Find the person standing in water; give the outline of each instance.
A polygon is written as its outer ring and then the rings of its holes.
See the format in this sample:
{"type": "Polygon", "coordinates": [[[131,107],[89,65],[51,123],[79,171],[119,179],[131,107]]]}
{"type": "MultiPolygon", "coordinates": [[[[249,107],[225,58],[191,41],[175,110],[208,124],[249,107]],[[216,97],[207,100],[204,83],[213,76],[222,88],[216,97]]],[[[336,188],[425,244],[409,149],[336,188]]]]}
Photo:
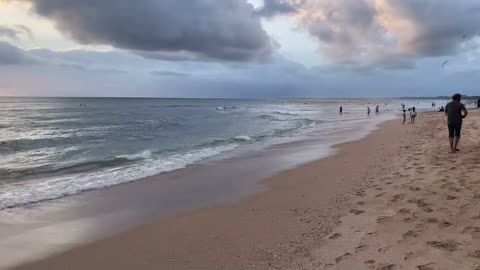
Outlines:
{"type": "Polygon", "coordinates": [[[461,94],[456,94],[452,96],[452,101],[447,104],[445,108],[445,115],[447,116],[447,120],[449,135],[449,142],[451,154],[460,151],[457,147],[459,143],[461,135],[461,131],[463,120],[463,118],[467,117],[468,113],[467,109],[461,102],[461,94]]]}
{"type": "Polygon", "coordinates": [[[339,113],[342,114],[343,112],[343,108],[344,107],[340,106],[339,113]]]}
{"type": "Polygon", "coordinates": [[[376,105],[376,112],[375,110],[376,114],[377,115],[381,114],[379,112],[379,105],[376,105]]]}
{"type": "Polygon", "coordinates": [[[404,108],[403,113],[403,125],[405,125],[406,121],[406,111],[404,108]]]}
{"type": "Polygon", "coordinates": [[[371,113],[370,107],[367,107],[367,115],[370,116],[370,111],[371,113]]]}

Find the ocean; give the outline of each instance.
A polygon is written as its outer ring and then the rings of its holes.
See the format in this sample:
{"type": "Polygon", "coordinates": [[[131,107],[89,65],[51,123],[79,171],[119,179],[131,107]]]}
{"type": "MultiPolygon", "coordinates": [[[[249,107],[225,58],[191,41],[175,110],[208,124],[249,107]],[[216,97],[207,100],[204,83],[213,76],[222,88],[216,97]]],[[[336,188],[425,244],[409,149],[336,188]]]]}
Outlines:
{"type": "MultiPolygon", "coordinates": [[[[365,136],[381,122],[395,117],[400,113],[401,103],[417,107],[420,111],[432,109],[430,100],[375,100],[347,99],[262,100],[106,98],[28,98],[0,97],[0,209],[10,208],[81,193],[86,191],[108,187],[179,169],[209,160],[230,157],[245,151],[260,151],[270,146],[317,137],[324,138],[327,146],[365,136]],[[380,115],[376,116],[374,107],[380,105],[380,115]],[[366,106],[371,106],[372,112],[368,117],[366,106]],[[339,106],[343,106],[343,114],[339,114],[339,106]]],[[[443,105],[444,101],[438,101],[437,106],[443,105]]]]}

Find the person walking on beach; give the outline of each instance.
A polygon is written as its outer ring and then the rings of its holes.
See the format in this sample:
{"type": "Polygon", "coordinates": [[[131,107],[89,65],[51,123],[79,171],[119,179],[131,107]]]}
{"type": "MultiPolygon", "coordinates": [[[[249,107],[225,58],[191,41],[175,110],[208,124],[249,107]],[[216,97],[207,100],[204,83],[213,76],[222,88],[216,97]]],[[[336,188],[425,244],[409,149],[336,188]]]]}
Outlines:
{"type": "Polygon", "coordinates": [[[403,113],[403,125],[405,125],[406,121],[406,111],[404,108],[403,113]]]}
{"type": "Polygon", "coordinates": [[[461,94],[456,94],[452,96],[452,101],[447,104],[445,108],[445,114],[447,117],[447,124],[449,133],[449,137],[450,153],[454,153],[460,151],[457,147],[459,143],[461,135],[461,131],[463,120],[463,118],[467,117],[468,113],[467,109],[461,102],[461,94]]]}
{"type": "Polygon", "coordinates": [[[413,124],[415,123],[415,121],[417,114],[416,109],[417,108],[413,107],[411,112],[410,113],[410,123],[413,124]]]}

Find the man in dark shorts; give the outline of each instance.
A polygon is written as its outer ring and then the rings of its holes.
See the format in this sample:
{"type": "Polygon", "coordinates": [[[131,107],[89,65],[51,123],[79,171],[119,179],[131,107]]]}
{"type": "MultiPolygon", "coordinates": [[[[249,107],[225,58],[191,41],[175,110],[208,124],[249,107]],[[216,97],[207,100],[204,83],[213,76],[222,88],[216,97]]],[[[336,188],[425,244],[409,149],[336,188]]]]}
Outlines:
{"type": "Polygon", "coordinates": [[[452,101],[447,104],[445,108],[445,114],[448,120],[449,139],[451,154],[460,151],[457,147],[460,140],[461,135],[461,131],[463,119],[469,114],[465,106],[461,102],[461,94],[456,94],[452,96],[452,101]]]}

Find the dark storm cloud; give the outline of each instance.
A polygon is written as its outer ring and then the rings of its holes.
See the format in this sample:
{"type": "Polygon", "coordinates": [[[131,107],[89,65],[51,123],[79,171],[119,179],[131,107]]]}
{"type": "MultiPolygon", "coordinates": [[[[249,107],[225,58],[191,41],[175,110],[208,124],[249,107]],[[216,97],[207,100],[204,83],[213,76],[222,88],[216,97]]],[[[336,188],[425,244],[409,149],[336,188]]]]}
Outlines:
{"type": "Polygon", "coordinates": [[[258,9],[257,8],[257,13],[262,16],[267,17],[272,17],[279,14],[288,14],[297,12],[297,8],[303,5],[305,1],[306,0],[264,0],[264,2],[263,6],[258,9]]]}
{"type": "Polygon", "coordinates": [[[33,63],[34,61],[27,55],[25,51],[21,49],[9,44],[10,43],[0,41],[0,65],[18,65],[22,64],[33,63]]]}
{"type": "Polygon", "coordinates": [[[116,75],[129,74],[127,73],[129,72],[124,70],[111,68],[105,69],[91,68],[85,65],[78,64],[72,63],[60,63],[59,62],[58,67],[69,69],[72,69],[83,72],[87,72],[101,74],[118,74],[116,75]]]}
{"type": "Polygon", "coordinates": [[[321,52],[337,64],[367,66],[374,68],[410,68],[415,66],[415,61],[425,58],[460,54],[466,43],[471,41],[479,35],[478,25],[480,25],[480,2],[475,0],[460,0],[456,1],[446,0],[361,0],[349,1],[327,0],[306,0],[299,5],[295,0],[270,0],[265,2],[265,6],[295,7],[294,17],[298,20],[300,26],[307,31],[318,40],[321,52]]]}
{"type": "Polygon", "coordinates": [[[479,34],[478,24],[480,26],[480,2],[473,0],[461,0],[457,1],[439,0],[420,1],[410,0],[406,0],[398,1],[388,0],[391,9],[398,17],[407,19],[412,23],[414,30],[414,34],[407,41],[406,46],[412,51],[421,56],[440,56],[457,53],[459,48],[459,44],[479,34]]]}
{"type": "Polygon", "coordinates": [[[18,40],[23,36],[25,36],[30,39],[33,39],[33,34],[29,27],[25,27],[27,26],[16,24],[18,25],[0,25],[0,38],[4,37],[8,38],[12,40],[18,40]]]}
{"type": "Polygon", "coordinates": [[[152,71],[151,74],[156,76],[169,77],[178,77],[182,78],[191,76],[191,74],[181,72],[169,71],[152,71]]]}
{"type": "Polygon", "coordinates": [[[104,44],[141,53],[142,55],[169,59],[180,59],[184,56],[191,60],[198,60],[211,59],[229,61],[240,61],[263,60],[269,57],[273,50],[271,39],[261,27],[260,18],[255,15],[254,7],[245,0],[193,0],[189,1],[169,0],[145,0],[141,1],[119,0],[16,0],[32,2],[32,11],[54,21],[61,32],[82,44],[104,44]]]}

